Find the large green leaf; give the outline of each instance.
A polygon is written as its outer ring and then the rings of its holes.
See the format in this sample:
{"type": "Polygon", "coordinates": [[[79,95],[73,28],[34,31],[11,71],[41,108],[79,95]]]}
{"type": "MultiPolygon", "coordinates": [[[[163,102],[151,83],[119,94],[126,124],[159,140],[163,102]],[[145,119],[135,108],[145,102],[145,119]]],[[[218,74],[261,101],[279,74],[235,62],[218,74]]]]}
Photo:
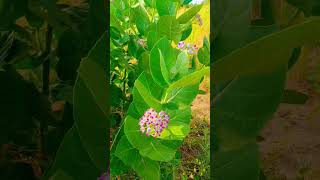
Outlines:
{"type": "Polygon", "coordinates": [[[167,96],[167,101],[171,103],[173,103],[179,106],[179,107],[188,106],[192,103],[193,99],[195,98],[198,93],[199,86],[199,82],[192,85],[188,86],[174,89],[174,90],[170,92],[167,96]]]}
{"type": "Polygon", "coordinates": [[[178,50],[173,48],[172,47],[169,41],[166,37],[163,37],[155,44],[150,53],[150,65],[149,63],[151,73],[153,78],[159,85],[163,86],[167,86],[169,82],[168,81],[168,77],[164,78],[164,74],[170,73],[166,76],[168,76],[172,77],[173,75],[172,70],[175,65],[176,58],[178,54],[178,50]],[[164,71],[168,71],[169,72],[164,72],[164,71]]]}
{"type": "Polygon", "coordinates": [[[177,20],[180,24],[184,24],[188,22],[190,20],[201,10],[202,6],[203,5],[198,5],[191,7],[191,8],[178,17],[177,20]]]}
{"type": "Polygon", "coordinates": [[[217,82],[225,80],[230,80],[239,75],[249,74],[256,73],[265,73],[272,72],[276,68],[282,65],[287,64],[288,59],[286,54],[291,53],[292,49],[306,43],[314,42],[320,39],[320,33],[314,33],[316,32],[320,32],[320,18],[316,17],[312,17],[301,23],[290,27],[275,33],[269,35],[257,40],[249,44],[242,48],[237,49],[228,55],[224,57],[219,59],[216,63],[213,64],[214,71],[213,72],[213,82],[217,82]],[[268,49],[268,52],[266,53],[265,49],[268,49]],[[233,67],[237,67],[236,69],[233,67]]]}
{"type": "Polygon", "coordinates": [[[183,41],[189,37],[192,32],[192,25],[189,25],[182,33],[181,41],[183,41]]]}
{"type": "Polygon", "coordinates": [[[172,0],[156,0],[156,7],[159,15],[162,16],[168,15],[171,16],[175,16],[178,8],[179,3],[172,0]]]}
{"type": "Polygon", "coordinates": [[[210,22],[214,24],[213,28],[214,36],[214,51],[213,60],[215,61],[233,51],[234,49],[239,48],[246,44],[246,40],[248,35],[251,18],[251,4],[252,0],[245,0],[241,1],[235,0],[226,0],[222,1],[215,1],[212,3],[214,16],[210,22]]]}
{"type": "MultiPolygon", "coordinates": [[[[152,107],[158,111],[161,110],[161,103],[157,98],[153,97],[151,89],[153,88],[151,87],[155,85],[149,82],[147,78],[143,73],[135,82],[134,87],[134,94],[138,93],[142,95],[143,96],[141,96],[144,101],[147,105],[147,107],[152,107]]],[[[161,89],[156,89],[159,90],[161,89]]],[[[138,106],[137,108],[139,108],[138,106]]]]}
{"type": "Polygon", "coordinates": [[[67,133],[64,138],[58,150],[57,154],[53,163],[50,169],[45,173],[44,179],[48,179],[52,176],[57,176],[56,172],[63,172],[74,179],[83,180],[92,179],[96,179],[103,171],[99,170],[94,164],[83,146],[81,141],[77,130],[74,125],[67,133]]]}
{"type": "Polygon", "coordinates": [[[254,76],[247,76],[236,78],[228,83],[222,90],[218,91],[218,94],[215,94],[215,98],[212,102],[216,113],[213,114],[213,118],[216,119],[215,123],[217,134],[219,139],[227,139],[223,137],[224,135],[223,131],[231,131],[237,133],[238,136],[251,138],[256,136],[264,125],[266,121],[270,119],[272,115],[276,110],[281,100],[282,94],[284,88],[286,71],[286,66],[283,67],[269,74],[258,75],[254,76]]]}
{"type": "Polygon", "coordinates": [[[136,15],[136,24],[137,28],[140,33],[140,34],[144,35],[145,34],[145,30],[146,30],[150,23],[149,18],[148,16],[142,8],[137,8],[135,9],[136,15]]]}
{"type": "Polygon", "coordinates": [[[160,167],[158,162],[154,161],[151,160],[147,158],[140,155],[138,150],[131,146],[131,145],[127,139],[126,136],[122,136],[122,137],[119,143],[121,145],[117,146],[116,152],[116,156],[123,161],[126,165],[130,167],[137,172],[138,175],[144,179],[153,179],[155,180],[160,179],[160,167]]]}
{"type": "Polygon", "coordinates": [[[170,84],[168,88],[167,89],[167,93],[170,93],[173,89],[178,88],[184,87],[188,86],[193,85],[199,82],[203,76],[208,75],[210,72],[210,68],[208,67],[206,67],[202,69],[189,74],[174,82],[170,84]]]}
{"type": "Polygon", "coordinates": [[[253,143],[244,146],[238,149],[233,150],[229,151],[215,152],[212,157],[213,167],[213,180],[234,180],[238,179],[249,180],[259,180],[259,153],[257,145],[253,143]]]}
{"type": "Polygon", "coordinates": [[[105,160],[106,160],[107,148],[106,138],[107,124],[108,111],[107,107],[108,103],[107,99],[107,82],[105,69],[106,65],[105,57],[107,57],[106,46],[106,36],[104,35],[91,50],[86,58],[82,60],[79,70],[79,74],[74,89],[74,116],[77,128],[79,132],[81,141],[82,141],[85,148],[87,150],[95,165],[101,169],[105,169],[106,165],[105,160]]]}
{"type": "Polygon", "coordinates": [[[173,159],[175,155],[176,151],[176,150],[180,144],[178,141],[172,141],[174,140],[167,141],[165,140],[155,139],[151,137],[148,137],[144,134],[140,132],[139,119],[136,119],[130,116],[127,116],[125,120],[125,133],[130,143],[137,149],[138,149],[141,155],[157,161],[163,161],[167,162],[173,159]]]}
{"type": "Polygon", "coordinates": [[[178,42],[179,42],[182,36],[182,30],[179,23],[176,19],[175,16],[169,16],[165,15],[167,16],[161,16],[157,24],[157,29],[158,33],[162,36],[168,36],[166,37],[170,40],[172,40],[177,43],[178,42]]]}
{"type": "Polygon", "coordinates": [[[155,31],[150,31],[148,34],[147,41],[148,49],[151,50],[158,41],[160,38],[159,34],[155,31]]]}
{"type": "Polygon", "coordinates": [[[198,54],[198,56],[199,62],[207,66],[211,65],[210,64],[210,48],[209,39],[208,41],[207,37],[204,37],[203,43],[203,47],[199,49],[198,54]]]}
{"type": "Polygon", "coordinates": [[[184,52],[180,52],[178,56],[176,61],[175,70],[177,71],[172,74],[180,74],[182,76],[186,75],[187,73],[188,75],[188,71],[190,63],[189,59],[186,53],[184,52]]]}
{"type": "MultiPolygon", "coordinates": [[[[189,132],[190,130],[189,123],[190,125],[191,115],[191,110],[190,106],[185,108],[184,109],[172,111],[168,111],[168,114],[169,112],[171,116],[170,121],[171,121],[169,127],[163,131],[160,137],[159,136],[160,139],[173,140],[183,140],[189,132]]],[[[195,92],[194,88],[193,91],[194,92],[195,92]]]]}

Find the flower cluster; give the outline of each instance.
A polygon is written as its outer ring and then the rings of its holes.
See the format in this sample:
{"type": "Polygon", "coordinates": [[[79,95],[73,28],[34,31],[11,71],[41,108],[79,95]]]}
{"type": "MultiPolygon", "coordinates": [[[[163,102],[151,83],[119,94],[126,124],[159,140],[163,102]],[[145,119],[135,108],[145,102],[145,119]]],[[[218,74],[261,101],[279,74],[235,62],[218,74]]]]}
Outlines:
{"type": "Polygon", "coordinates": [[[138,39],[137,42],[140,46],[145,47],[146,45],[146,41],[143,39],[138,39]]]}
{"type": "Polygon", "coordinates": [[[196,53],[198,50],[199,49],[197,45],[193,44],[193,45],[189,43],[186,44],[184,41],[180,41],[177,45],[177,48],[181,50],[187,50],[188,54],[192,55],[196,53]]]}
{"type": "Polygon", "coordinates": [[[140,119],[139,123],[140,127],[140,131],[143,133],[146,133],[147,136],[159,137],[164,129],[168,127],[168,125],[170,118],[168,114],[164,111],[157,113],[154,109],[150,108],[151,109],[148,109],[140,119]]]}

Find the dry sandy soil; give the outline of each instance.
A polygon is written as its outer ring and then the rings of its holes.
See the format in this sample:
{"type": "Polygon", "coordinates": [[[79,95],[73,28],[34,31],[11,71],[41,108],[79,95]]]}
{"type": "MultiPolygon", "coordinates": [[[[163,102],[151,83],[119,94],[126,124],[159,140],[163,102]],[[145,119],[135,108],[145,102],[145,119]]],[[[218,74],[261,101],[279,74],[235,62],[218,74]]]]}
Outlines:
{"type": "Polygon", "coordinates": [[[287,81],[287,89],[293,89],[307,94],[309,97],[308,101],[302,105],[281,104],[278,110],[271,121],[265,127],[261,134],[263,140],[260,142],[261,162],[263,169],[268,180],[320,180],[320,96],[313,84],[320,82],[320,77],[318,82],[310,83],[306,78],[316,73],[320,73],[319,65],[320,59],[320,52],[319,48],[309,47],[303,50],[302,58],[299,61],[288,74],[287,81]]]}
{"type": "Polygon", "coordinates": [[[192,110],[192,120],[206,120],[209,125],[210,123],[210,81],[209,77],[206,77],[200,86],[200,90],[202,90],[207,93],[203,94],[199,94],[194,101],[191,108],[192,110]]]}

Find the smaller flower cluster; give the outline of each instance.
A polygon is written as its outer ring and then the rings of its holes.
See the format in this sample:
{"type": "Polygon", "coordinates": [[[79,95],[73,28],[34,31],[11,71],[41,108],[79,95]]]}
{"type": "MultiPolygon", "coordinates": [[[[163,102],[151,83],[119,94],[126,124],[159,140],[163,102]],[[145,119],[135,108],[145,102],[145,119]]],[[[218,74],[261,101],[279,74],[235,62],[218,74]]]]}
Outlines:
{"type": "Polygon", "coordinates": [[[140,127],[140,131],[143,133],[146,133],[147,136],[159,137],[164,129],[168,127],[168,125],[170,118],[168,114],[167,115],[165,111],[162,111],[158,113],[152,108],[149,108],[140,119],[139,123],[140,127]]]}
{"type": "Polygon", "coordinates": [[[140,46],[145,47],[146,45],[146,41],[143,39],[138,39],[137,42],[140,46]]]}
{"type": "Polygon", "coordinates": [[[188,43],[187,44],[183,41],[181,41],[177,44],[177,48],[181,50],[187,50],[188,54],[193,55],[194,53],[195,55],[198,50],[199,49],[197,45],[188,43]]]}

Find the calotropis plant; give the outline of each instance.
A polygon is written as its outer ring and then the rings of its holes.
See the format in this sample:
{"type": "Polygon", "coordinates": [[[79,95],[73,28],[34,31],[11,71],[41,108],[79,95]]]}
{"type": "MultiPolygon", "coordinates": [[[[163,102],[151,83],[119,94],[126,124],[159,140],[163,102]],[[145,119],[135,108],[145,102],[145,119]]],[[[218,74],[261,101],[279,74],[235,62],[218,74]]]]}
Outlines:
{"type": "MultiPolygon", "coordinates": [[[[154,178],[159,179],[160,175],[160,171],[159,162],[167,162],[173,159],[179,146],[188,133],[191,114],[190,106],[195,97],[198,93],[199,83],[201,79],[204,75],[209,73],[209,66],[196,71],[189,70],[189,58],[185,52],[181,52],[174,48],[166,37],[163,37],[155,44],[150,53],[150,69],[143,72],[141,74],[135,82],[133,90],[133,99],[124,122],[124,134],[119,141],[113,154],[126,165],[136,171],[139,176],[147,179],[154,178]]],[[[116,163],[111,161],[111,169],[116,168],[116,163]]]]}
{"type": "MultiPolygon", "coordinates": [[[[160,163],[172,160],[175,156],[178,148],[189,132],[191,113],[190,105],[198,93],[199,84],[204,75],[209,74],[209,67],[205,67],[200,69],[191,68],[191,59],[197,55],[198,47],[192,44],[187,44],[183,42],[190,34],[190,27],[195,16],[201,9],[202,5],[191,6],[188,10],[176,18],[178,9],[188,2],[178,0],[174,1],[169,1],[157,0],[155,1],[141,1],[137,2],[138,6],[128,9],[122,9],[123,14],[129,18],[121,20],[120,9],[129,5],[125,3],[121,6],[117,3],[113,4],[111,15],[118,18],[111,18],[111,24],[114,28],[123,29],[124,33],[131,32],[135,38],[134,43],[128,43],[128,50],[129,52],[137,46],[139,50],[131,54],[137,58],[141,73],[135,81],[132,90],[133,101],[131,103],[122,124],[111,145],[111,157],[110,172],[112,176],[120,175],[129,169],[134,170],[142,179],[160,179],[160,163]]],[[[201,62],[209,61],[201,59],[201,62]]],[[[210,52],[204,51],[207,55],[210,52]]]]}

